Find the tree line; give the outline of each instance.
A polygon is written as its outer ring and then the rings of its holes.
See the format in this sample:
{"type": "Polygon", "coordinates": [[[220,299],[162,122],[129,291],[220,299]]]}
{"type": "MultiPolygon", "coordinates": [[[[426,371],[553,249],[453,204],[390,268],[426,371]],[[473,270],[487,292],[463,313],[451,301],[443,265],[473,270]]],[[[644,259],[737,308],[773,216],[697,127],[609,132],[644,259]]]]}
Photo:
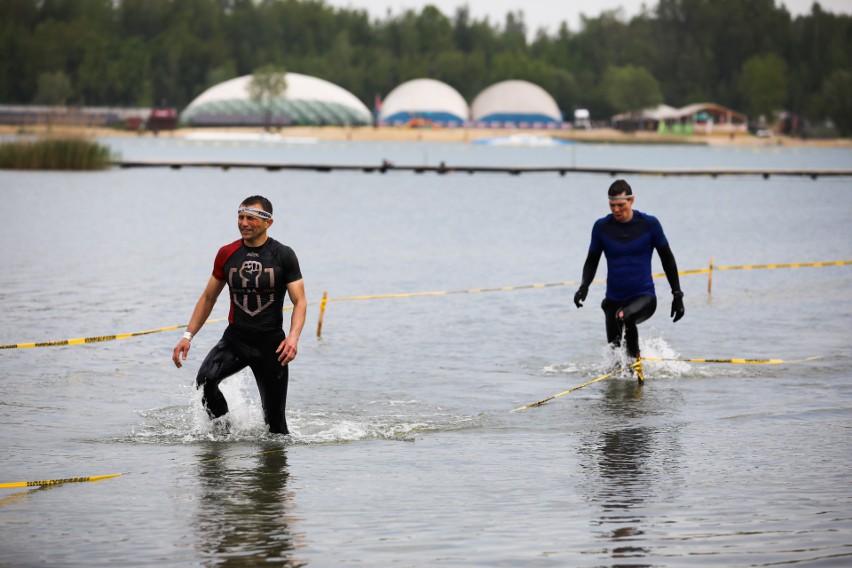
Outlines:
{"type": "Polygon", "coordinates": [[[354,93],[368,106],[406,80],[428,76],[453,86],[469,101],[485,88],[504,79],[524,79],[539,85],[551,94],[565,113],[585,107],[598,119],[663,103],[677,107],[696,102],[716,102],[755,117],[783,111],[817,122],[830,117],[844,135],[852,134],[852,16],[827,12],[814,2],[810,14],[794,17],[774,0],[661,0],[629,20],[618,10],[582,18],[580,30],[572,30],[563,22],[554,33],[527,29],[522,12],[508,12],[502,22],[473,18],[465,5],[448,16],[433,6],[372,20],[365,10],[332,8],[319,0],[1,0],[0,5],[0,102],[7,104],[63,104],[101,106],[173,106],[181,108],[211,85],[272,65],[329,80],[354,93]]]}

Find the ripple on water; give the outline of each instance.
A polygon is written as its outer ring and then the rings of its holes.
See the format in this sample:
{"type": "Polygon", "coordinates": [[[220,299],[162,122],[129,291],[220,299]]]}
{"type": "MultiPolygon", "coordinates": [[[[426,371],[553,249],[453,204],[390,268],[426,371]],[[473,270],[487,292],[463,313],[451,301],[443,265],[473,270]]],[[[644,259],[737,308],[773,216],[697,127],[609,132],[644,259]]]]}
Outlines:
{"type": "MultiPolygon", "coordinates": [[[[287,412],[288,423],[291,433],[286,439],[290,444],[329,444],[368,440],[389,440],[412,441],[419,435],[436,432],[461,430],[481,426],[487,419],[486,414],[460,415],[413,400],[375,400],[361,407],[337,408],[324,404],[321,410],[289,408],[287,412]]],[[[207,441],[223,441],[282,440],[281,436],[269,433],[264,420],[262,408],[254,386],[254,378],[245,370],[220,385],[229,405],[229,415],[215,420],[209,419],[201,403],[202,391],[186,388],[187,404],[137,411],[144,421],[125,440],[138,443],[179,444],[207,441]]]]}

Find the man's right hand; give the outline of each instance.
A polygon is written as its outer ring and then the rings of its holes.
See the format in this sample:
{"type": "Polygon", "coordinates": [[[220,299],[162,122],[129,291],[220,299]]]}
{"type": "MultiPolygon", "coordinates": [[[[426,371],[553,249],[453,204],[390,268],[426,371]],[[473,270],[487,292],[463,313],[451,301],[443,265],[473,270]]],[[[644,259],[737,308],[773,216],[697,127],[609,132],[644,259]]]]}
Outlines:
{"type": "Polygon", "coordinates": [[[185,338],[180,338],[182,339],[178,342],[173,351],[173,361],[178,369],[182,367],[182,361],[185,361],[191,346],[191,341],[185,338]]]}
{"type": "Polygon", "coordinates": [[[581,308],[583,304],[581,303],[586,300],[587,295],[588,291],[588,288],[582,287],[574,294],[574,302],[577,308],[581,308]]]}

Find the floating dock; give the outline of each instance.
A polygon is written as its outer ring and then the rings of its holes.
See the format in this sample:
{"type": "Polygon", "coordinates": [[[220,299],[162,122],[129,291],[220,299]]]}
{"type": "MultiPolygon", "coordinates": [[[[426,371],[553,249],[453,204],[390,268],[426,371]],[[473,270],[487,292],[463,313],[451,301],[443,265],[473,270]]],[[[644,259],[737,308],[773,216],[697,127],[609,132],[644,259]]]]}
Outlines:
{"type": "Polygon", "coordinates": [[[852,170],[781,169],[747,168],[684,168],[662,169],[622,167],[584,167],[552,166],[530,167],[446,165],[443,161],[438,165],[398,165],[386,161],[379,164],[334,164],[282,163],[220,162],[198,161],[115,161],[112,165],[123,169],[132,168],[168,168],[172,169],[195,168],[211,168],[226,171],[232,169],[264,169],[270,171],[293,170],[329,173],[336,171],[360,171],[366,173],[411,172],[418,174],[433,173],[441,175],[465,173],[502,174],[516,175],[527,174],[558,174],[562,176],[569,174],[591,174],[608,175],[613,177],[621,175],[642,175],[664,177],[682,177],[759,176],[765,179],[776,176],[808,177],[812,179],[823,177],[852,177],[852,170]]]}

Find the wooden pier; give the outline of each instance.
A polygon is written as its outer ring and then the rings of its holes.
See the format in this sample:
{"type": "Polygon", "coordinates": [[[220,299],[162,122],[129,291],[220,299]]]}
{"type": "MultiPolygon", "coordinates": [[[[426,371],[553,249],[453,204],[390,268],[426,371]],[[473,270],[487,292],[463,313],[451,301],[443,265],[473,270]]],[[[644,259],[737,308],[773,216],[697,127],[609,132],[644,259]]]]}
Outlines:
{"type": "Polygon", "coordinates": [[[501,174],[517,175],[524,174],[589,174],[608,175],[612,177],[624,175],[642,175],[664,177],[688,177],[759,176],[765,179],[776,176],[808,177],[815,180],[821,177],[852,177],[852,170],[736,168],[679,168],[663,169],[623,167],[584,167],[550,166],[533,167],[448,165],[442,162],[438,165],[398,165],[387,161],[377,164],[334,164],[282,163],[220,162],[198,161],[115,161],[112,165],[123,169],[132,168],[168,168],[172,169],[195,168],[219,169],[226,171],[233,169],[264,169],[268,171],[294,170],[327,173],[338,171],[359,171],[366,173],[411,172],[418,174],[433,173],[441,175],[466,173],[501,174]]]}

